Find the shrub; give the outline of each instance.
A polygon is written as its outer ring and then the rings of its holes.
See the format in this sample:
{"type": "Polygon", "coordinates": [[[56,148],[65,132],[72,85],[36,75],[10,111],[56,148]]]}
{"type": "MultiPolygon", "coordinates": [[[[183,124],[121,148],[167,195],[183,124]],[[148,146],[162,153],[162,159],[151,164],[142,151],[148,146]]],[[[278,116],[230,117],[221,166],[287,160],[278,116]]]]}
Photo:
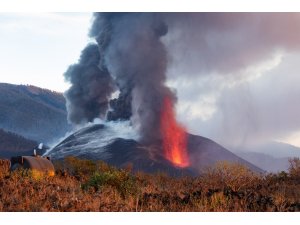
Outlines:
{"type": "Polygon", "coordinates": [[[298,157],[294,157],[289,159],[289,163],[290,163],[288,171],[289,171],[289,176],[290,174],[291,178],[300,179],[300,159],[298,157]]]}
{"type": "MultiPolygon", "coordinates": [[[[97,165],[93,173],[94,166],[88,170],[81,170],[79,166],[89,162],[77,159],[71,162],[71,165],[77,167],[77,172],[84,175],[78,179],[74,179],[74,176],[65,171],[65,174],[56,173],[55,177],[41,177],[37,180],[34,174],[21,168],[10,173],[8,169],[4,169],[0,165],[0,172],[6,171],[7,175],[0,179],[0,211],[185,211],[286,211],[300,211],[300,184],[298,179],[292,179],[290,175],[283,172],[260,177],[241,165],[223,162],[209,169],[200,177],[186,177],[180,178],[170,177],[163,173],[153,174],[139,173],[132,175],[129,168],[122,170],[117,169],[100,161],[95,161],[90,165],[97,165]],[[92,174],[87,176],[83,171],[92,174]]],[[[292,168],[298,168],[294,162],[292,168]]]]}
{"type": "Polygon", "coordinates": [[[10,162],[9,160],[1,160],[0,158],[0,178],[2,178],[9,174],[10,162]]]}
{"type": "Polygon", "coordinates": [[[97,163],[97,171],[100,172],[106,172],[111,170],[113,168],[106,163],[102,161],[97,161],[96,165],[97,163]]]}
{"type": "Polygon", "coordinates": [[[138,186],[137,186],[135,178],[125,170],[111,170],[102,173],[96,172],[90,177],[89,181],[82,185],[82,188],[86,190],[92,187],[93,188],[97,191],[102,187],[105,186],[110,186],[117,189],[120,194],[124,197],[128,195],[134,195],[138,193],[138,186]]]}
{"type": "Polygon", "coordinates": [[[70,174],[74,176],[81,177],[85,176],[86,175],[91,175],[95,173],[97,169],[96,163],[93,161],[92,160],[80,159],[70,156],[64,159],[63,168],[70,174]]]}
{"type": "Polygon", "coordinates": [[[261,177],[253,172],[248,168],[243,165],[236,163],[232,163],[224,161],[219,162],[213,167],[208,168],[203,174],[201,180],[205,183],[214,188],[221,188],[230,187],[234,191],[238,191],[254,185],[258,181],[259,181],[261,177]]]}
{"type": "Polygon", "coordinates": [[[13,171],[8,175],[11,177],[13,177],[18,180],[22,179],[26,179],[38,181],[39,180],[46,179],[48,176],[48,174],[34,169],[19,168],[13,171]]]}

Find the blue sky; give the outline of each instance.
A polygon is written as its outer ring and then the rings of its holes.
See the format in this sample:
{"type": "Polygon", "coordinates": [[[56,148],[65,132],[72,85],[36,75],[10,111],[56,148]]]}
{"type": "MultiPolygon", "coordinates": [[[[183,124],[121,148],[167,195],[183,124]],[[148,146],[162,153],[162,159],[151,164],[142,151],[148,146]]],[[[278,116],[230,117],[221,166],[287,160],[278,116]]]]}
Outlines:
{"type": "Polygon", "coordinates": [[[88,31],[91,18],[91,13],[0,13],[0,57],[1,61],[0,70],[0,82],[4,82],[18,84],[32,84],[41,87],[50,89],[61,92],[67,89],[68,84],[64,82],[63,74],[69,65],[76,62],[83,47],[90,41],[88,37],[88,31]]]}

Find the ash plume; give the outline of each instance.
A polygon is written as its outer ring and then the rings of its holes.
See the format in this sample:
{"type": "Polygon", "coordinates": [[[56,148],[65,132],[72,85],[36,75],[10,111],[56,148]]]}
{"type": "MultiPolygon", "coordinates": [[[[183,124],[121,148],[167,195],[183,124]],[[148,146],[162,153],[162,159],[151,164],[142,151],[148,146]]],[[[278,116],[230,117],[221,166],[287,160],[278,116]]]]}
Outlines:
{"type": "Polygon", "coordinates": [[[90,37],[95,39],[97,43],[89,45],[83,50],[78,64],[71,65],[65,74],[66,79],[71,82],[72,86],[65,94],[67,101],[68,115],[69,121],[75,124],[80,124],[86,122],[91,121],[95,118],[101,117],[110,121],[117,120],[126,120],[130,119],[133,125],[140,133],[141,141],[148,143],[152,143],[160,139],[160,118],[163,101],[166,96],[171,100],[173,105],[176,98],[173,92],[166,85],[167,53],[164,45],[160,38],[168,33],[168,29],[162,18],[162,14],[150,13],[95,13],[93,23],[90,32],[90,37]],[[111,95],[115,87],[119,88],[120,93],[118,98],[110,100],[111,95]]]}
{"type": "Polygon", "coordinates": [[[110,121],[123,121],[130,120],[130,119],[132,115],[131,106],[132,96],[131,94],[132,88],[130,88],[121,90],[120,91],[118,98],[111,99],[109,103],[110,108],[107,114],[107,120],[110,121]]]}
{"type": "Polygon", "coordinates": [[[120,96],[124,96],[121,91],[126,90],[131,102],[132,123],[140,132],[142,140],[150,143],[160,138],[159,130],[160,122],[160,115],[163,99],[167,96],[175,101],[175,96],[169,88],[165,86],[167,63],[167,55],[165,47],[160,38],[166,34],[168,30],[166,25],[162,20],[160,14],[146,13],[95,13],[94,20],[90,33],[91,37],[95,38],[98,44],[103,62],[114,79],[121,92],[120,96]]]}
{"type": "MultiPolygon", "coordinates": [[[[273,121],[280,121],[277,117],[271,120],[276,113],[267,114],[269,108],[256,103],[266,97],[266,101],[285,102],[284,107],[275,107],[277,104],[271,104],[275,112],[279,112],[278,117],[287,113],[291,107],[286,100],[278,101],[285,95],[281,94],[276,97],[271,91],[267,93],[262,91],[256,102],[252,103],[250,89],[243,91],[240,87],[242,83],[254,83],[255,74],[247,72],[249,68],[255,69],[276,56],[299,52],[300,44],[299,13],[94,13],[93,22],[90,32],[90,37],[96,40],[97,44],[93,44],[90,50],[84,49],[79,63],[70,67],[65,75],[72,85],[66,93],[70,121],[76,124],[91,121],[95,118],[102,117],[110,121],[131,119],[133,125],[137,127],[143,140],[150,142],[160,137],[159,128],[159,117],[161,113],[163,98],[168,97],[172,99],[174,104],[177,96],[165,85],[167,73],[170,82],[175,84],[174,88],[178,89],[178,97],[186,109],[181,117],[191,130],[218,140],[227,139],[230,143],[239,134],[244,141],[249,136],[258,135],[258,129],[273,136],[275,130],[282,130],[282,125],[275,129],[273,121]],[[109,99],[116,86],[120,92],[119,97],[115,99],[109,99]],[[245,124],[245,132],[235,132],[241,129],[240,120],[245,124]],[[263,121],[270,121],[270,125],[266,123],[266,128],[262,128],[263,121]],[[233,84],[236,85],[236,94],[225,94],[234,91],[233,84]],[[236,116],[232,116],[233,107],[235,112],[236,116]],[[199,116],[204,114],[206,119],[199,116]],[[250,92],[244,96],[243,92],[250,92]],[[233,102],[238,102],[235,107],[233,102]]],[[[285,123],[292,123],[293,131],[299,114],[295,113],[296,118],[285,123]]],[[[286,94],[296,102],[298,95],[289,94],[290,90],[286,94]]],[[[282,82],[286,82],[285,75],[278,75],[282,82]]],[[[269,87],[273,87],[274,80],[270,78],[269,87]]],[[[266,70],[260,77],[266,76],[266,70]]],[[[255,78],[258,82],[263,78],[255,78]]],[[[290,126],[286,129],[291,131],[290,126]]]]}
{"type": "Polygon", "coordinates": [[[114,89],[113,79],[111,77],[107,69],[104,67],[99,66],[101,58],[98,46],[95,44],[89,44],[82,52],[78,63],[70,66],[64,74],[66,80],[71,83],[71,87],[64,93],[67,101],[68,119],[72,124],[80,124],[93,121],[94,118],[104,118],[108,107],[109,99],[114,89]]]}

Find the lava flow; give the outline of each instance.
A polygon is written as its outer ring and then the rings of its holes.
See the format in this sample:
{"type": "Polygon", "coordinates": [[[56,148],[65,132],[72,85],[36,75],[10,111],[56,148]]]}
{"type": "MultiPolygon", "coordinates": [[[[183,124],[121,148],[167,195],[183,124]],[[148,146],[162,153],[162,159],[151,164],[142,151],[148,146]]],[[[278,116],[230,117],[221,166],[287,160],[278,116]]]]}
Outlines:
{"type": "Polygon", "coordinates": [[[165,158],[172,162],[176,166],[181,167],[185,167],[189,166],[189,159],[187,151],[187,139],[186,132],[185,128],[178,124],[176,120],[172,102],[170,98],[166,97],[163,103],[163,108],[161,114],[161,131],[163,139],[163,145],[165,158]]]}

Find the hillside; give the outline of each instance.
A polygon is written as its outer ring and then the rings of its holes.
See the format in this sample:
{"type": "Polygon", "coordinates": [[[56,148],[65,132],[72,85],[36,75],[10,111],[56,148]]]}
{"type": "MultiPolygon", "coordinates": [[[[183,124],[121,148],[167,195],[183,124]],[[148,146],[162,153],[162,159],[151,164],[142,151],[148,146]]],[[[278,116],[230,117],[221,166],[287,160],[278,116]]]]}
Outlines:
{"type": "Polygon", "coordinates": [[[98,160],[102,160],[119,168],[131,164],[133,165],[133,171],[141,171],[151,173],[162,171],[171,175],[186,174],[197,174],[208,167],[212,166],[220,161],[226,161],[234,163],[240,163],[257,172],[263,172],[263,170],[239,157],[215,142],[207,138],[190,134],[187,135],[188,143],[188,152],[190,156],[190,166],[183,170],[175,167],[170,162],[166,160],[162,154],[163,152],[160,145],[156,146],[146,146],[139,142],[125,137],[124,138],[116,137],[115,132],[116,128],[112,125],[108,123],[103,124],[96,124],[90,125],[77,131],[66,138],[48,152],[46,154],[55,159],[62,159],[68,156],[75,156],[79,158],[98,160]]]}
{"type": "Polygon", "coordinates": [[[9,132],[3,131],[5,130],[0,129],[0,158],[10,158],[11,156],[18,155],[26,154],[30,152],[32,155],[32,149],[38,145],[39,144],[35,141],[29,140],[19,135],[9,132]]]}
{"type": "Polygon", "coordinates": [[[64,135],[69,128],[67,121],[67,115],[65,105],[65,100],[62,94],[48,90],[29,85],[17,85],[2,83],[0,83],[0,128],[23,136],[26,138],[39,142],[50,143],[55,139],[64,135]]]}
{"type": "Polygon", "coordinates": [[[295,157],[300,157],[300,148],[286,143],[278,142],[273,142],[263,143],[263,144],[252,146],[241,146],[238,148],[231,148],[235,154],[242,158],[263,169],[269,172],[287,171],[288,167],[288,159],[295,157]]]}
{"type": "MultiPolygon", "coordinates": [[[[253,146],[252,149],[252,150],[256,152],[262,152],[266,154],[271,155],[277,158],[286,157],[300,157],[300,148],[286,143],[281,142],[277,142],[273,141],[275,142],[271,142],[263,144],[254,148],[253,146]]],[[[246,148],[249,150],[251,147],[246,148]]]]}

